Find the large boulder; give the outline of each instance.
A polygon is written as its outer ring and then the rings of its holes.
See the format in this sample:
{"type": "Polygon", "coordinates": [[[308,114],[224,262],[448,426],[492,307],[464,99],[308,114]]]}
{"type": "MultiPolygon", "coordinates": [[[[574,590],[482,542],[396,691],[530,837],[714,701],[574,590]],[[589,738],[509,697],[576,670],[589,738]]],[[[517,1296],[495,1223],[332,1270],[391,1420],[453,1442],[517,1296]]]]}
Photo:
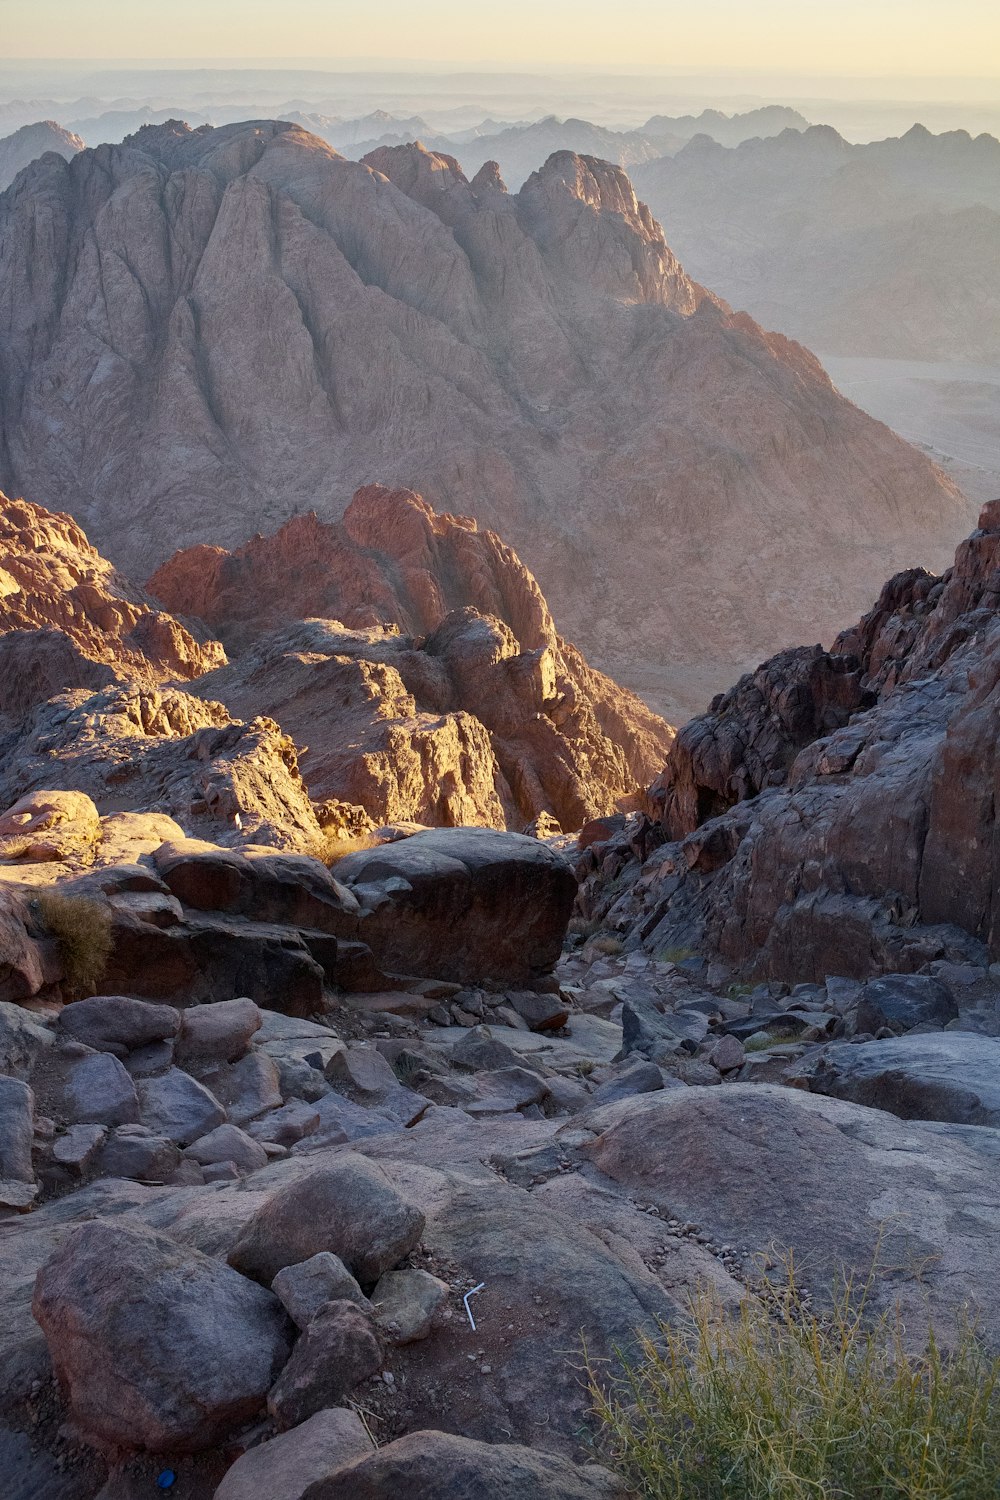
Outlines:
{"type": "Polygon", "coordinates": [[[576,891],[576,880],[564,858],[536,839],[479,828],[434,829],[391,844],[346,856],[338,865],[338,877],[359,893],[368,907],[360,922],[359,933],[385,969],[468,984],[530,987],[550,974],[560,955],[576,891]]]}
{"type": "Polygon", "coordinates": [[[949,989],[938,980],[923,974],[892,974],[868,981],[863,987],[858,1005],[856,1021],[858,1031],[875,1033],[885,1027],[898,1035],[918,1025],[944,1026],[958,1017],[958,1008],[949,989]]]}
{"type": "Polygon", "coordinates": [[[54,941],[40,940],[33,936],[34,925],[28,903],[13,891],[0,884],[0,1002],[19,1002],[29,999],[61,979],[62,971],[54,941]]]}
{"type": "MultiPolygon", "coordinates": [[[[32,1090],[22,1080],[0,1075],[0,1184],[20,1183],[33,1184],[32,1150],[34,1122],[34,1098],[32,1090]]],[[[3,1190],[0,1186],[0,1203],[4,1203],[3,1190]]]]}
{"type": "Polygon", "coordinates": [[[31,1072],[37,1060],[45,1050],[54,1044],[54,1033],[37,1018],[17,1004],[7,1001],[0,1001],[0,1073],[26,1078],[31,1072]]]}
{"type": "Polygon", "coordinates": [[[921,1119],[1000,1127],[1000,1039],[953,1031],[935,1033],[919,1033],[861,1044],[833,1043],[787,1068],[786,1079],[813,1092],[885,1110],[904,1119],[921,1119]]]}
{"type": "Polygon", "coordinates": [[[404,1436],[308,1487],[302,1500],[394,1500],[403,1492],[409,1500],[627,1500],[627,1487],[606,1470],[593,1465],[581,1466],[549,1454],[511,1444],[488,1444],[436,1431],[421,1431],[404,1436]]]}
{"type": "Polygon", "coordinates": [[[164,1075],[139,1081],[137,1088],[142,1123],[152,1131],[186,1146],[226,1122],[226,1111],[215,1096],[203,1085],[179,1068],[171,1067],[164,1075]]]}
{"type": "Polygon", "coordinates": [[[47,1341],[55,1372],[67,1396],[73,1421],[90,1442],[157,1452],[194,1452],[214,1445],[262,1409],[268,1390],[289,1353],[287,1320],[278,1299],[218,1261],[156,1233],[96,1219],[74,1230],[39,1271],[31,1308],[47,1341]]]}
{"type": "Polygon", "coordinates": [[[172,1007],[153,1004],[124,995],[101,995],[79,1000],[65,1007],[59,1017],[60,1029],[77,1040],[98,1051],[108,1052],[120,1057],[155,1042],[171,1039],[177,1034],[181,1021],[180,1013],[172,1007]]]}
{"type": "Polygon", "coordinates": [[[285,924],[348,936],[353,932],[358,911],[357,902],[317,859],[302,854],[280,853],[253,846],[241,852],[192,839],[165,843],[154,855],[155,866],[170,891],[186,906],[245,916],[257,921],[285,924]]]}
{"type": "Polygon", "coordinates": [[[407,1202],[396,1190],[380,1167],[351,1151],[274,1193],[252,1218],[229,1256],[231,1266],[269,1287],[280,1270],[328,1250],[340,1258],[363,1287],[372,1287],[384,1272],[394,1267],[418,1242],[424,1226],[424,1214],[407,1202]]]}

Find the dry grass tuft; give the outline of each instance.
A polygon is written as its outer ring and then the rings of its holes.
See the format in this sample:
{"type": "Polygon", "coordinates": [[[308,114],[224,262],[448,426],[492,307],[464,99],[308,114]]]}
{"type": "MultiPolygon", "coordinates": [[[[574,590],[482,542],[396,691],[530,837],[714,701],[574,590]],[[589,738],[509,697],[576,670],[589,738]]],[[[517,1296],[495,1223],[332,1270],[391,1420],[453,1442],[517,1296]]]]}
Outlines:
{"type": "Polygon", "coordinates": [[[985,1500],[1000,1493],[1000,1361],[985,1352],[973,1326],[962,1326],[949,1353],[931,1337],[922,1357],[908,1353],[898,1313],[870,1316],[868,1306],[874,1275],[859,1287],[848,1282],[834,1293],[832,1308],[820,1316],[797,1286],[791,1259],[786,1261],[787,1285],[778,1291],[766,1283],[770,1301],[748,1297],[737,1316],[728,1315],[717,1294],[705,1291],[692,1304],[690,1324],[679,1330],[664,1326],[661,1340],[642,1339],[640,1356],[610,1381],[587,1364],[593,1402],[612,1459],[639,1495],[652,1500],[882,1500],[985,1500]]]}
{"type": "Polygon", "coordinates": [[[71,990],[85,994],[94,993],[103,976],[111,950],[111,913],[106,905],[87,898],[62,895],[53,890],[40,890],[32,900],[45,927],[57,939],[67,985],[71,990]]]}

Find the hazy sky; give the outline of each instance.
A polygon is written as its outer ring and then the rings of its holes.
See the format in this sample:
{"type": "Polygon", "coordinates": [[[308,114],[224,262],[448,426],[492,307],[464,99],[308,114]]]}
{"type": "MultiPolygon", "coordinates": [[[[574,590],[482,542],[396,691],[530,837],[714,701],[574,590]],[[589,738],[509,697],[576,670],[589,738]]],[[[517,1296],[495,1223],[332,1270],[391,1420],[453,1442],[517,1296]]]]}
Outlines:
{"type": "Polygon", "coordinates": [[[503,0],[498,6],[475,0],[172,0],[160,5],[131,0],[0,0],[0,57],[181,60],[315,58],[318,65],[355,58],[530,66],[645,66],[755,69],[864,74],[983,76],[1000,73],[1000,4],[995,0],[684,0],[503,0]]]}

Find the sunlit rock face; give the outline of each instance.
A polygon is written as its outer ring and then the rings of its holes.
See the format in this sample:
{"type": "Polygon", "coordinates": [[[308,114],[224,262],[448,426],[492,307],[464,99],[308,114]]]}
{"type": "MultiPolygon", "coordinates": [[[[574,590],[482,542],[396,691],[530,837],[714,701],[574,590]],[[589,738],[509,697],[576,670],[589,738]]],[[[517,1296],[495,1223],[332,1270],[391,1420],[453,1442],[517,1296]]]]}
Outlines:
{"type": "Polygon", "coordinates": [[[8,187],[20,171],[47,152],[55,152],[67,159],[84,149],[84,142],[79,135],[74,134],[51,120],[25,125],[10,135],[0,139],[0,191],[8,187]]]}
{"type": "Polygon", "coordinates": [[[514,194],[488,172],[469,183],[455,160],[406,145],[353,163],[295,125],[258,122],[192,132],[178,124],[144,128],[122,144],[36,162],[0,201],[0,277],[11,290],[0,311],[0,481],[51,507],[70,510],[114,561],[145,574],[183,542],[233,546],[306,510],[336,520],[357,488],[375,479],[418,488],[435,507],[473,515],[516,547],[537,576],[561,626],[592,658],[669,711],[697,709],[739,669],[792,640],[827,638],[862,609],[884,576],[903,565],[943,566],[969,519],[962,500],[927,460],[840,398],[808,352],[761,329],[688,279],[622,169],[565,151],[555,154],[514,194]]]}
{"type": "Polygon", "coordinates": [[[233,552],[203,545],[179,553],[156,572],[148,588],[164,604],[194,612],[227,642],[235,661],[199,680],[197,695],[220,699],[242,719],[262,711],[274,717],[305,747],[301,765],[313,798],[362,805],[375,821],[523,828],[544,812],[568,831],[628,803],[658,769],[673,737],[670,728],[633,695],[588,666],[578,650],[560,638],[537,582],[512,549],[468,518],[436,514],[419,494],[372,485],[357,493],[339,524],[323,523],[314,514],[295,518],[270,537],[257,537],[233,552]]]}

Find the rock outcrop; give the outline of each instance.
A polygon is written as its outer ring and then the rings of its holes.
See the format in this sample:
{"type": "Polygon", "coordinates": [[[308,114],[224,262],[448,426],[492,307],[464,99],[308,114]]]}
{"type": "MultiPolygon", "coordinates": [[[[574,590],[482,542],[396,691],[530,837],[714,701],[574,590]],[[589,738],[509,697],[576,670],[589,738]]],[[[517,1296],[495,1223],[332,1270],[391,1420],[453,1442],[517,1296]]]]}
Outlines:
{"type": "Polygon", "coordinates": [[[225,663],[225,654],[219,642],[199,640],[180,622],[156,608],[143,592],[126,582],[89,542],[80,527],[67,515],[55,515],[29,502],[0,496],[0,715],[17,716],[55,694],[71,688],[97,688],[126,679],[151,684],[173,679],[190,679],[225,663]]]}
{"type": "MultiPolygon", "coordinates": [[[[914,970],[940,956],[1000,957],[994,787],[1000,700],[1000,502],[992,502],[942,578],[913,570],[889,580],[873,610],[826,653],[817,648],[780,655],[715,700],[709,713],[681,730],[650,800],[658,824],[647,831],[644,869],[628,850],[628,835],[618,835],[635,883],[630,894],[613,893],[612,922],[650,946],[704,944],[751,974],[802,982],[839,974],[863,978],[893,969],[914,970]]],[[[591,870],[599,863],[593,848],[583,857],[591,870]]]]}
{"type": "Polygon", "coordinates": [[[206,546],[179,553],[155,574],[148,587],[169,608],[193,612],[224,639],[235,660],[195,685],[195,693],[222,700],[234,715],[269,714],[304,747],[301,766],[313,799],[360,804],[374,821],[523,828],[543,811],[569,831],[626,803],[656,772],[670,743],[671,730],[637,698],[588,666],[577,649],[560,638],[538,584],[511,549],[467,518],[438,515],[416,494],[371,486],[357,493],[340,524],[323,524],[313,515],[292,520],[271,538],[257,537],[232,553],[206,546]]]}
{"type": "Polygon", "coordinates": [[[21,175],[0,204],[0,277],[12,292],[0,317],[0,483],[83,518],[95,542],[130,569],[164,560],[181,541],[233,545],[308,508],[335,520],[359,485],[378,479],[417,487],[436,505],[472,514],[511,541],[537,575],[562,627],[592,658],[666,709],[699,707],[735,670],[802,635],[831,637],[895,567],[942,564],[969,523],[961,497],[925,458],[841,398],[808,352],[733,312],[686,276],[622,169],[596,159],[558,151],[513,195],[479,178],[474,188],[451,159],[408,145],[353,163],[295,125],[261,121],[192,132],[174,121],[63,161],[50,154],[21,175]]]}

